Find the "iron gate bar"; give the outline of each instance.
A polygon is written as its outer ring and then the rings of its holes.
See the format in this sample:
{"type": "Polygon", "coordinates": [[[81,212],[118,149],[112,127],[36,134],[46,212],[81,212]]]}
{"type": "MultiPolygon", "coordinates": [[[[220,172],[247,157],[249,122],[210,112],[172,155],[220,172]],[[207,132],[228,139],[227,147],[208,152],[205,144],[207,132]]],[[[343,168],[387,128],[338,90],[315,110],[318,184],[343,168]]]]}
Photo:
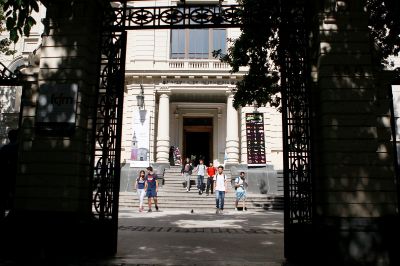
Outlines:
{"type": "Polygon", "coordinates": [[[282,104],[283,134],[284,141],[283,145],[284,163],[284,195],[285,205],[284,209],[285,239],[285,258],[298,257],[309,255],[305,251],[309,249],[307,242],[313,221],[313,188],[311,136],[310,113],[310,79],[308,25],[309,14],[307,14],[306,0],[282,0],[282,24],[280,32],[280,38],[281,46],[280,50],[281,64],[282,104]]]}
{"type": "Polygon", "coordinates": [[[242,7],[239,5],[196,5],[182,5],[178,6],[143,7],[117,7],[113,8],[114,12],[107,20],[112,21],[115,23],[108,25],[115,30],[155,29],[174,29],[197,28],[222,28],[239,27],[241,23],[240,17],[241,19],[242,7]]]}
{"type": "Polygon", "coordinates": [[[13,86],[18,85],[19,82],[18,75],[17,73],[13,72],[7,68],[4,64],[0,62],[0,86],[13,86]]]}
{"type": "MultiPolygon", "coordinates": [[[[127,1],[110,1],[110,3],[119,3],[119,7],[111,7],[106,10],[103,19],[103,34],[101,44],[100,64],[101,68],[100,80],[97,96],[97,111],[94,119],[95,141],[94,145],[95,175],[93,181],[93,207],[95,217],[103,221],[110,221],[114,231],[112,238],[114,253],[116,249],[118,222],[118,205],[120,173],[120,161],[125,68],[126,36],[126,30],[157,29],[214,28],[240,27],[242,7],[237,5],[196,6],[190,5],[158,7],[127,7],[127,1]]],[[[279,33],[280,39],[280,54],[281,64],[283,136],[285,204],[285,256],[289,257],[303,249],[297,245],[302,239],[296,239],[296,231],[292,230],[295,225],[306,226],[312,225],[313,212],[311,152],[310,103],[309,81],[310,75],[306,4],[306,0],[281,0],[282,22],[279,33]]]]}

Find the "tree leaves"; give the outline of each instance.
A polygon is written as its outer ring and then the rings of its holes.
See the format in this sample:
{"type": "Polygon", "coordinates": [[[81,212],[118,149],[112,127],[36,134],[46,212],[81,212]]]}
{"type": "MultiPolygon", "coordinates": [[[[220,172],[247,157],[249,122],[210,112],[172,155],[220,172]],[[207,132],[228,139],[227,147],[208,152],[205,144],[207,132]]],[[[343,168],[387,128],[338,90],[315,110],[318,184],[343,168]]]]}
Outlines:
{"type": "MultiPolygon", "coordinates": [[[[259,105],[269,104],[276,107],[280,106],[280,96],[281,89],[280,85],[278,49],[280,41],[278,37],[278,33],[281,19],[279,1],[244,0],[237,0],[243,6],[241,22],[242,21],[241,34],[237,40],[230,40],[231,45],[225,56],[217,51],[213,54],[231,66],[231,72],[238,72],[241,66],[249,66],[249,71],[244,76],[242,80],[237,82],[237,90],[234,100],[235,109],[241,106],[252,105],[255,101],[259,105]]],[[[390,55],[400,55],[400,0],[367,0],[366,5],[370,20],[369,25],[371,30],[371,34],[377,44],[382,61],[390,55]]]]}
{"type": "Polygon", "coordinates": [[[24,35],[29,36],[31,29],[36,23],[35,19],[31,15],[33,10],[34,11],[38,12],[39,10],[38,0],[2,0],[4,4],[3,9],[6,13],[6,27],[10,34],[10,40],[16,43],[19,39],[19,37],[24,35]]]}
{"type": "Polygon", "coordinates": [[[237,110],[240,106],[252,105],[256,102],[258,106],[269,104],[275,107],[280,107],[280,99],[279,94],[280,90],[278,70],[277,50],[279,42],[278,37],[278,31],[280,23],[280,9],[279,2],[252,0],[239,0],[238,2],[243,6],[241,22],[242,22],[240,38],[234,40],[230,40],[231,45],[225,56],[217,52],[213,55],[219,55],[221,60],[228,63],[232,68],[231,72],[238,72],[242,66],[249,66],[249,72],[244,75],[243,79],[237,82],[237,90],[234,97],[234,106],[237,110]]]}
{"type": "MultiPolygon", "coordinates": [[[[0,40],[0,53],[7,55],[12,55],[16,53],[16,50],[12,49],[10,49],[11,41],[7,38],[5,38],[0,40]]],[[[4,13],[3,10],[4,0],[0,0],[0,33],[4,31],[3,22],[5,19],[4,13]]],[[[9,10],[8,12],[10,14],[11,14],[9,10]]],[[[7,20],[6,19],[6,24],[7,22],[7,20]]],[[[12,23],[10,22],[8,22],[8,23],[12,23]]]]}
{"type": "Polygon", "coordinates": [[[399,55],[400,51],[400,0],[368,0],[366,5],[369,16],[369,25],[371,29],[371,34],[379,48],[380,48],[379,53],[380,51],[383,60],[392,55],[399,55]]]}

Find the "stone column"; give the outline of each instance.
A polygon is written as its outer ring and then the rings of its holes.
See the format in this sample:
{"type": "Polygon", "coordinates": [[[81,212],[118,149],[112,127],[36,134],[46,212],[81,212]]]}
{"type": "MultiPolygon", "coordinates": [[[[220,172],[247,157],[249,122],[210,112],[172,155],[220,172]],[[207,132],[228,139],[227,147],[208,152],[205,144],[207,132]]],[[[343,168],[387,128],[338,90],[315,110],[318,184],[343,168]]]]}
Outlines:
{"type": "Polygon", "coordinates": [[[170,116],[169,97],[168,93],[163,93],[160,95],[159,106],[158,118],[157,137],[157,148],[156,163],[169,163],[169,152],[170,142],[169,131],[170,116]]]}
{"type": "Polygon", "coordinates": [[[24,106],[21,116],[22,118],[18,173],[16,179],[15,197],[14,208],[16,213],[41,212],[63,214],[72,216],[77,214],[89,216],[92,212],[90,178],[93,174],[91,156],[92,152],[92,123],[93,105],[95,101],[95,92],[98,82],[98,61],[99,53],[100,19],[101,9],[95,0],[75,1],[62,0],[56,3],[52,1],[46,1],[48,29],[43,36],[38,74],[38,80],[30,87],[25,89],[23,98],[24,106]],[[63,88],[76,83],[78,97],[76,111],[72,111],[69,115],[75,116],[75,123],[72,133],[38,133],[35,126],[38,97],[41,85],[63,88]]]}
{"type": "Polygon", "coordinates": [[[226,164],[230,165],[235,164],[239,164],[239,141],[238,118],[238,113],[233,106],[233,101],[234,95],[231,93],[229,93],[227,101],[227,109],[226,144],[226,149],[227,157],[226,164]]]}

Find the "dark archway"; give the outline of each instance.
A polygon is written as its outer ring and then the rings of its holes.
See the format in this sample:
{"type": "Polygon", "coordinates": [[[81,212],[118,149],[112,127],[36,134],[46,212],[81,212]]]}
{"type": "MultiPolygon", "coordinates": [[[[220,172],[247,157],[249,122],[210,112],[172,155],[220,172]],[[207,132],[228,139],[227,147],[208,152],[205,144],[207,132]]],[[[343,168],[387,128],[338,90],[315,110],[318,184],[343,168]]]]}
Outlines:
{"type": "MultiPolygon", "coordinates": [[[[104,226],[104,248],[111,253],[115,253],[117,246],[118,209],[120,171],[120,155],[125,66],[126,30],[188,28],[241,27],[241,5],[189,5],[154,7],[129,7],[127,1],[120,1],[110,1],[110,6],[106,7],[103,18],[100,63],[100,81],[97,98],[97,108],[94,123],[94,149],[93,162],[95,175],[93,181],[93,206],[100,225],[104,226]]],[[[307,20],[310,16],[306,12],[306,1],[297,1],[281,0],[281,6],[283,22],[280,31],[280,45],[282,85],[283,113],[285,202],[285,257],[290,258],[309,255],[303,252],[308,248],[304,243],[305,235],[312,229],[313,213],[313,189],[311,159],[311,141],[309,87],[310,74],[309,63],[309,50],[307,20]]],[[[271,1],[271,5],[276,5],[276,1],[271,1]]]]}

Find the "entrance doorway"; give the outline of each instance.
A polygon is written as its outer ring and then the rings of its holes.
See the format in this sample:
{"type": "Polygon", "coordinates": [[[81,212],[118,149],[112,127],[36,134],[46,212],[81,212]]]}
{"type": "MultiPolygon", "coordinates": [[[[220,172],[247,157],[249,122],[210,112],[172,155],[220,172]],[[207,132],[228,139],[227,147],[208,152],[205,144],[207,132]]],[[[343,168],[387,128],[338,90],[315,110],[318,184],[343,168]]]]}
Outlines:
{"type": "Polygon", "coordinates": [[[212,117],[204,117],[202,118],[184,118],[183,123],[183,153],[185,158],[189,158],[195,161],[195,164],[198,164],[199,160],[203,158],[205,165],[212,161],[213,147],[213,121],[212,117]]]}

